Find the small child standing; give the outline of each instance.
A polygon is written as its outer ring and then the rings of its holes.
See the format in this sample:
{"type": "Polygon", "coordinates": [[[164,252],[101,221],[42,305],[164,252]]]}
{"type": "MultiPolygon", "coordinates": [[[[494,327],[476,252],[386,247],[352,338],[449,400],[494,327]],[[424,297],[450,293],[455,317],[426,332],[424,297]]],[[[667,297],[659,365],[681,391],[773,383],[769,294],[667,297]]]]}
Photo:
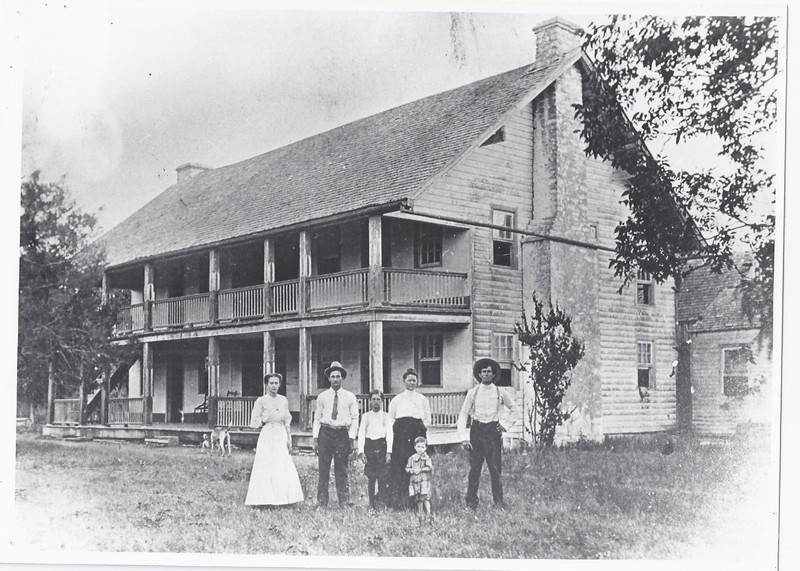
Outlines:
{"type": "Polygon", "coordinates": [[[432,482],[432,474],[433,468],[430,456],[427,453],[427,442],[425,438],[421,436],[415,439],[414,445],[415,453],[409,459],[406,467],[406,471],[411,474],[409,485],[409,495],[416,499],[419,523],[423,523],[426,519],[432,521],[430,500],[431,496],[432,482]]]}
{"type": "Polygon", "coordinates": [[[390,463],[393,434],[388,413],[383,410],[383,395],[379,389],[373,389],[370,394],[370,410],[362,415],[358,436],[358,448],[359,458],[365,463],[364,472],[368,480],[369,506],[375,510],[378,503],[386,504],[389,499],[388,467],[390,463]]]}

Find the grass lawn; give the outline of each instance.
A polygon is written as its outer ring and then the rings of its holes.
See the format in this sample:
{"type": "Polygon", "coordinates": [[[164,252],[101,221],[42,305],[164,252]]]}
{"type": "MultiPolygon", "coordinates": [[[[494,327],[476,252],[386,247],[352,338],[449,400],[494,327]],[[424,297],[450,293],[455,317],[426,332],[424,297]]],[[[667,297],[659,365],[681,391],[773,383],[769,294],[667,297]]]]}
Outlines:
{"type": "Polygon", "coordinates": [[[365,477],[360,463],[351,464],[350,483],[357,506],[316,510],[316,457],[294,456],[307,500],[304,504],[284,509],[252,510],[243,505],[254,452],[239,450],[230,457],[213,457],[188,447],[152,449],[137,443],[58,441],[30,433],[17,436],[16,549],[239,553],[496,558],[761,558],[774,551],[769,489],[769,451],[743,441],[705,446],[691,437],[678,437],[673,454],[662,455],[659,440],[637,439],[589,447],[504,456],[504,486],[508,510],[492,508],[487,469],[481,479],[481,505],[476,514],[462,507],[468,463],[462,452],[434,455],[435,521],[420,528],[413,513],[368,512],[365,477]]]}

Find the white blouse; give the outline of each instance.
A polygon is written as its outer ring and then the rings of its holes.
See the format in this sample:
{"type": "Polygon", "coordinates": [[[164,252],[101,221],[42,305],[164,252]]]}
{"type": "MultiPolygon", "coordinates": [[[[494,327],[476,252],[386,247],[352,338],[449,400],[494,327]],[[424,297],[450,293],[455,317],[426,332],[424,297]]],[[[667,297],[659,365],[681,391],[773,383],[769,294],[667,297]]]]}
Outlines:
{"type": "Polygon", "coordinates": [[[287,430],[290,428],[291,420],[291,415],[289,411],[287,398],[282,395],[271,396],[268,394],[257,399],[253,409],[250,424],[250,428],[261,428],[264,424],[271,423],[279,423],[284,424],[287,430]]]}

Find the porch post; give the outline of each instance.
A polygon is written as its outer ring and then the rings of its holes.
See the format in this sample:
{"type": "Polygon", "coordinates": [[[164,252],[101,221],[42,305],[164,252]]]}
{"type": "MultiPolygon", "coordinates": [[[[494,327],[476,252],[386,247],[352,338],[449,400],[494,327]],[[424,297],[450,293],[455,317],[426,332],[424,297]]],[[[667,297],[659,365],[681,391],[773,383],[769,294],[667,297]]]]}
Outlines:
{"type": "Polygon", "coordinates": [[[143,298],[143,302],[145,321],[145,330],[152,330],[153,319],[152,318],[153,309],[152,307],[155,296],[154,290],[155,272],[153,264],[149,262],[144,264],[144,275],[143,298]]]}
{"type": "Polygon", "coordinates": [[[383,389],[383,355],[384,351],[383,342],[383,321],[369,321],[369,343],[370,351],[369,355],[370,373],[370,391],[374,389],[383,389]]]}
{"type": "Polygon", "coordinates": [[[312,412],[308,406],[307,397],[310,393],[311,361],[311,337],[308,328],[302,326],[299,330],[299,361],[298,366],[300,411],[301,415],[300,424],[302,428],[309,428],[313,419],[312,412]]]}
{"type": "Polygon", "coordinates": [[[209,252],[209,272],[208,279],[209,301],[209,323],[213,324],[217,323],[219,318],[218,307],[218,298],[220,283],[220,270],[219,253],[218,249],[211,249],[209,252]]]}
{"type": "Polygon", "coordinates": [[[104,366],[102,372],[101,397],[100,424],[105,425],[109,424],[108,413],[109,383],[109,375],[108,368],[104,366]]]}
{"type": "Polygon", "coordinates": [[[109,290],[108,277],[106,272],[104,270],[102,278],[101,301],[102,305],[106,305],[108,301],[109,295],[109,290]]]}
{"type": "Polygon", "coordinates": [[[219,395],[219,339],[211,336],[208,340],[208,424],[211,428],[216,425],[217,399],[219,395]]]}
{"type": "MultiPolygon", "coordinates": [[[[263,281],[264,285],[263,294],[263,304],[264,318],[269,320],[271,313],[271,303],[270,286],[275,280],[275,273],[274,260],[275,256],[274,245],[274,239],[265,237],[263,247],[264,256],[263,263],[263,281]]],[[[264,373],[268,371],[265,368],[264,373]]]]}
{"type": "Polygon", "coordinates": [[[152,386],[153,374],[153,356],[151,344],[147,342],[142,343],[142,365],[141,369],[142,383],[143,411],[143,423],[146,425],[152,425],[152,396],[153,390],[152,386]]]}
{"type": "Polygon", "coordinates": [[[52,362],[48,362],[48,383],[47,406],[46,422],[51,425],[54,420],[54,402],[56,397],[55,392],[56,391],[54,373],[54,367],[52,362]]]}
{"type": "Polygon", "coordinates": [[[382,305],[383,299],[382,266],[382,219],[381,215],[373,215],[369,217],[368,230],[369,258],[369,287],[368,302],[371,307],[382,305]]]}
{"type": "Polygon", "coordinates": [[[84,364],[80,362],[79,369],[79,378],[80,382],[79,389],[79,401],[80,405],[79,414],[79,425],[85,425],[85,389],[84,368],[84,364]]]}
{"type": "MultiPolygon", "coordinates": [[[[274,333],[270,331],[265,331],[263,334],[263,366],[262,371],[263,375],[275,372],[275,346],[274,333]]],[[[285,378],[283,382],[287,382],[285,378]]],[[[265,389],[263,394],[266,394],[265,389]]],[[[262,385],[263,383],[263,376],[262,378],[262,385]]]]}
{"type": "Polygon", "coordinates": [[[311,271],[311,253],[310,236],[307,230],[301,230],[299,236],[299,254],[300,258],[299,262],[298,307],[298,315],[303,316],[308,313],[308,297],[307,279],[311,271]]]}

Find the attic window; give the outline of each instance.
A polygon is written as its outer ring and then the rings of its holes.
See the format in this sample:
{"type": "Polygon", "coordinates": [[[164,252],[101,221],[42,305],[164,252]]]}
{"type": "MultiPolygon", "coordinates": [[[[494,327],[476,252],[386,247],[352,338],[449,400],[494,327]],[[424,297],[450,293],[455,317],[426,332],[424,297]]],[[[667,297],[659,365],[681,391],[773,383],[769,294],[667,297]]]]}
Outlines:
{"type": "Polygon", "coordinates": [[[482,143],[481,146],[487,146],[505,141],[505,132],[504,127],[500,127],[498,130],[482,143]]]}

